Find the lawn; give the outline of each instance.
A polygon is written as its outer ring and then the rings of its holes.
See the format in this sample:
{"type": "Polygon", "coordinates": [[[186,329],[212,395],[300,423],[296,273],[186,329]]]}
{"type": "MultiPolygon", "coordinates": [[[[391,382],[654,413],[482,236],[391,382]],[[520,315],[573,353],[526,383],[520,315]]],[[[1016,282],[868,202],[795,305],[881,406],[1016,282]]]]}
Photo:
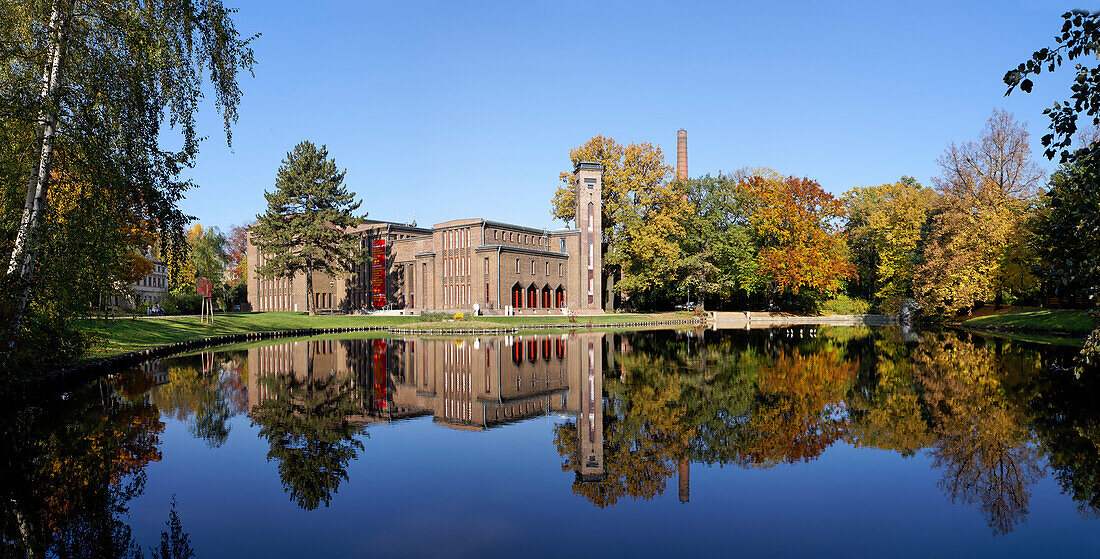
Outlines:
{"type": "Polygon", "coordinates": [[[1081,310],[1059,309],[1033,309],[1029,310],[1016,310],[972,318],[965,321],[961,324],[965,327],[1040,332],[1061,331],[1077,334],[1085,334],[1092,330],[1094,326],[1092,318],[1087,311],[1081,310]]]}
{"type": "Polygon", "coordinates": [[[213,325],[202,324],[197,316],[169,317],[118,318],[107,321],[99,319],[85,319],[83,329],[92,335],[94,340],[91,357],[101,357],[178,342],[232,334],[312,328],[338,328],[397,325],[416,321],[417,317],[387,316],[312,316],[299,312],[267,312],[263,313],[228,313],[216,315],[213,325]]]}
{"type": "Polygon", "coordinates": [[[213,326],[200,323],[198,317],[154,317],[120,318],[104,321],[100,319],[87,319],[83,321],[83,330],[93,336],[94,341],[90,357],[101,357],[178,342],[232,334],[312,328],[342,328],[403,325],[420,328],[491,328],[503,325],[521,327],[525,325],[560,325],[564,328],[636,323],[688,319],[691,315],[683,313],[637,314],[614,314],[576,317],[576,324],[570,324],[567,316],[558,315],[546,316],[478,317],[476,321],[438,322],[438,317],[398,316],[344,316],[310,315],[300,312],[264,312],[260,313],[228,313],[216,315],[213,326]]]}

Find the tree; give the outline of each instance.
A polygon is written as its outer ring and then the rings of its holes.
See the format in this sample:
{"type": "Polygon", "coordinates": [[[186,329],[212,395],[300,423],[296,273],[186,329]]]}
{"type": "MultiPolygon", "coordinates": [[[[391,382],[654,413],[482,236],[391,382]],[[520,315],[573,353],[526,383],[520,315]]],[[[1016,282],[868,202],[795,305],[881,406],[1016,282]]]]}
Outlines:
{"type": "Polygon", "coordinates": [[[1027,256],[1019,253],[1024,245],[1008,242],[1023,234],[1030,207],[1035,201],[1043,173],[1031,159],[1027,130],[1009,113],[996,109],[979,135],[979,141],[958,146],[952,143],[938,161],[942,175],[934,179],[940,198],[940,206],[931,223],[928,243],[925,250],[925,264],[918,269],[915,292],[925,308],[936,314],[951,315],[985,301],[1001,302],[1003,295],[1015,284],[1022,288],[1035,283],[1026,265],[1009,265],[1027,256]]]}
{"type": "Polygon", "coordinates": [[[268,278],[305,273],[308,312],[314,314],[312,272],[323,272],[333,276],[346,274],[364,258],[358,239],[345,234],[345,229],[361,224],[365,218],[354,213],[361,206],[342,184],[346,171],[338,171],[334,158],[329,160],[327,148],[322,145],[319,149],[307,141],[302,141],[287,155],[278,171],[274,192],[264,192],[268,203],[267,212],[257,216],[258,223],[253,227],[253,238],[267,262],[257,268],[257,273],[268,278]]]}
{"type": "MultiPolygon", "coordinates": [[[[596,162],[603,166],[601,222],[605,247],[604,272],[608,301],[613,299],[616,278],[621,275],[624,283],[618,291],[639,290],[644,291],[667,287],[668,278],[673,277],[673,266],[680,256],[675,238],[682,234],[680,217],[689,207],[668,180],[673,169],[665,163],[661,149],[647,142],[622,146],[613,139],[600,135],[570,151],[571,166],[583,161],[596,162]]],[[[572,188],[572,172],[561,172],[560,177],[563,184],[557,189],[551,204],[553,217],[567,221],[575,218],[575,194],[572,188]]]]}
{"type": "Polygon", "coordinates": [[[740,187],[749,195],[750,221],[759,251],[757,255],[757,289],[765,289],[771,302],[776,295],[787,292],[797,295],[804,289],[820,292],[836,292],[842,281],[854,275],[854,269],[847,259],[844,235],[840,228],[841,221],[845,216],[843,205],[812,179],[757,174],[743,180],[740,187]]]}
{"type": "Polygon", "coordinates": [[[755,272],[755,251],[747,211],[747,193],[738,187],[741,177],[737,175],[709,175],[685,181],[678,187],[694,211],[683,213],[681,247],[680,278],[679,287],[681,292],[697,293],[701,307],[708,296],[721,300],[728,300],[741,290],[747,292],[755,272]]]}
{"type": "Polygon", "coordinates": [[[844,194],[843,201],[848,213],[847,232],[850,250],[864,296],[873,302],[878,309],[896,313],[901,299],[911,295],[914,274],[922,259],[923,247],[922,230],[935,203],[937,194],[931,189],[924,187],[911,177],[903,176],[898,182],[871,187],[855,187],[844,194]]]}
{"type": "Polygon", "coordinates": [[[194,163],[199,144],[194,119],[202,94],[203,72],[210,72],[215,105],[222,114],[228,141],[241,96],[236,82],[238,69],[252,70],[253,58],[248,39],[241,40],[227,9],[219,0],[196,2],[69,0],[31,0],[24,2],[5,2],[0,10],[3,69],[0,73],[0,105],[13,135],[30,140],[19,145],[21,168],[11,174],[27,187],[18,224],[11,227],[12,239],[5,292],[13,294],[7,356],[13,351],[39,272],[54,263],[39,265],[37,257],[43,245],[43,225],[50,205],[51,167],[56,154],[70,154],[83,179],[101,188],[132,193],[163,234],[180,230],[184,219],[176,203],[191,183],[178,179],[179,170],[194,163]],[[183,145],[179,152],[165,151],[159,145],[165,115],[181,127],[183,145]]]}
{"type": "Polygon", "coordinates": [[[231,275],[230,283],[236,284],[246,279],[247,263],[247,241],[248,227],[239,225],[236,225],[230,228],[225,247],[228,271],[231,275]]]}
{"type": "MultiPolygon", "coordinates": [[[[1053,38],[1058,46],[1035,51],[1030,58],[1005,74],[1003,81],[1009,86],[1005,96],[1009,95],[1018,87],[1026,93],[1032,92],[1033,82],[1027,76],[1040,74],[1044,68],[1051,73],[1064,62],[1100,55],[1100,12],[1089,12],[1082,10],[1073,10],[1062,14],[1064,22],[1060,33],[1053,38]]],[[[1078,128],[1077,123],[1078,115],[1084,113],[1092,117],[1093,127],[1100,124],[1100,69],[1079,63],[1075,65],[1076,76],[1071,87],[1071,95],[1069,100],[1055,102],[1053,106],[1043,111],[1049,117],[1051,133],[1042,137],[1042,143],[1046,148],[1044,154],[1049,160],[1059,154],[1061,163],[1067,163],[1086,150],[1096,150],[1095,145],[1087,144],[1075,154],[1068,149],[1078,128]]]]}

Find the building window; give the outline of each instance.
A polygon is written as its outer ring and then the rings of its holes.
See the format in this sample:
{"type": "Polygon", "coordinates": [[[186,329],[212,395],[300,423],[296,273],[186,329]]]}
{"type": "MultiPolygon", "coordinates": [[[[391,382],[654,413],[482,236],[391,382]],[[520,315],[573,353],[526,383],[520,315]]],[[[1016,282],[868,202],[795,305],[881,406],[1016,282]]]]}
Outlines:
{"type": "Polygon", "coordinates": [[[490,270],[489,265],[489,258],[484,258],[484,272],[486,279],[487,281],[490,270]]]}
{"type": "Polygon", "coordinates": [[[545,262],[545,275],[548,276],[550,275],[550,266],[549,262],[545,262]]]}
{"type": "Polygon", "coordinates": [[[566,241],[563,237],[561,240],[560,238],[560,252],[565,254],[566,250],[566,241]]]}
{"type": "Polygon", "coordinates": [[[536,262],[533,260],[531,260],[531,274],[534,275],[536,274],[536,262]]]}
{"type": "Polygon", "coordinates": [[[518,258],[516,258],[515,263],[515,270],[517,274],[520,273],[520,259],[518,258]]]}
{"type": "Polygon", "coordinates": [[[563,275],[564,268],[563,264],[559,263],[558,269],[559,273],[559,277],[563,277],[564,273],[563,275]]]}

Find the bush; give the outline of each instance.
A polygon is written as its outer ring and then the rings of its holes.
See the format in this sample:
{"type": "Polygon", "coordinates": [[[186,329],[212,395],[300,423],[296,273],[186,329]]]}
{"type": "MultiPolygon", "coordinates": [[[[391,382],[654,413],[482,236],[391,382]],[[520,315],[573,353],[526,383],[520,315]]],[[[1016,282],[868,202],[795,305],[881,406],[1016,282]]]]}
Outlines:
{"type": "Polygon", "coordinates": [[[450,317],[444,313],[434,312],[424,312],[419,315],[419,322],[441,322],[445,319],[450,317]]]}
{"type": "Polygon", "coordinates": [[[169,293],[165,298],[162,305],[164,309],[164,314],[169,315],[184,315],[199,314],[201,309],[202,298],[199,294],[169,293]]]}
{"type": "Polygon", "coordinates": [[[454,316],[453,317],[455,321],[461,321],[465,318],[463,313],[461,312],[456,312],[454,316]]]}
{"type": "Polygon", "coordinates": [[[854,298],[841,294],[820,304],[818,311],[820,315],[853,315],[868,314],[870,310],[870,303],[864,300],[858,298],[854,298]]]}

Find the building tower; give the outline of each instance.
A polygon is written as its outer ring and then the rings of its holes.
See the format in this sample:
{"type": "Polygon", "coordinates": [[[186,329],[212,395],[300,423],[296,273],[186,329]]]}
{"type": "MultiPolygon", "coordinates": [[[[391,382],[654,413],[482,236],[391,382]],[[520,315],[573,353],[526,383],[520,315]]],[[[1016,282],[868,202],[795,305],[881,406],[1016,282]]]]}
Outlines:
{"type": "Polygon", "coordinates": [[[680,129],[677,133],[677,155],[676,178],[681,181],[686,181],[688,178],[687,155],[687,135],[686,130],[680,129]]]}
{"type": "Polygon", "coordinates": [[[576,296],[570,304],[571,308],[591,310],[602,308],[602,176],[603,170],[601,164],[581,161],[576,164],[574,176],[576,207],[575,221],[581,232],[578,273],[576,296]]]}
{"type": "Polygon", "coordinates": [[[603,368],[604,333],[582,335],[578,344],[581,369],[579,414],[577,423],[580,463],[577,472],[581,481],[586,482],[599,480],[605,478],[603,427],[603,388],[602,384],[603,368]]]}

